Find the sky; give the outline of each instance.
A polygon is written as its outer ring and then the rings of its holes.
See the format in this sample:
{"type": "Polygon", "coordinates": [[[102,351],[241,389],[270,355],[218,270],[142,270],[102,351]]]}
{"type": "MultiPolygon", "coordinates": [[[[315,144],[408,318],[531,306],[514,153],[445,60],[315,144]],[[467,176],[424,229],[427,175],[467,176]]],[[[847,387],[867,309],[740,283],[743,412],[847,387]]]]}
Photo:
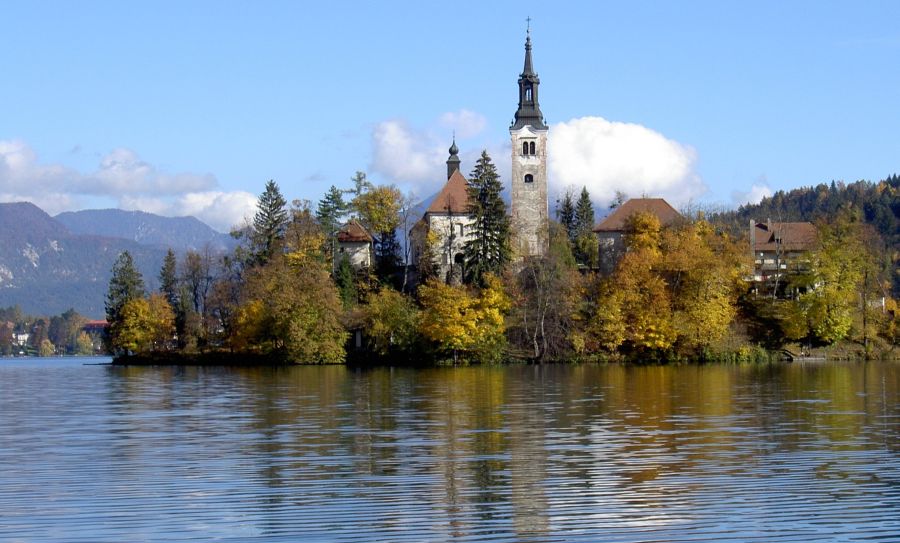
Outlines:
{"type": "Polygon", "coordinates": [[[678,207],[691,203],[733,207],[777,191],[837,180],[879,180],[900,170],[900,2],[698,2],[303,2],[245,1],[65,2],[0,0],[0,201],[32,201],[50,213],[89,208],[137,209],[171,216],[194,215],[222,232],[250,217],[267,180],[275,179],[286,198],[317,202],[332,184],[345,189],[358,169],[376,183],[391,183],[423,200],[437,191],[446,179],[447,150],[455,133],[465,174],[485,148],[507,182],[510,169],[509,125],[517,106],[517,79],[523,65],[526,18],[530,17],[535,71],[539,73],[541,107],[549,126],[549,185],[552,203],[564,190],[587,188],[597,206],[606,206],[618,190],[630,196],[662,196],[678,207]]]}

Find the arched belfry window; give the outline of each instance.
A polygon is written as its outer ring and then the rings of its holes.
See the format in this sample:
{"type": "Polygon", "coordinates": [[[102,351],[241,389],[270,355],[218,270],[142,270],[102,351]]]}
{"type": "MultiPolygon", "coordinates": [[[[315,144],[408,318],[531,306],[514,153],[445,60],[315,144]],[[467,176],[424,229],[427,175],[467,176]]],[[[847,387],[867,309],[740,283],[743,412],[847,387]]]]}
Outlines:
{"type": "Polygon", "coordinates": [[[529,149],[530,153],[528,154],[534,155],[536,154],[535,149],[535,142],[529,142],[529,149]]]}
{"type": "Polygon", "coordinates": [[[525,100],[527,101],[531,101],[532,99],[532,88],[530,87],[526,87],[525,90],[525,100]]]}
{"type": "Polygon", "coordinates": [[[523,155],[528,155],[529,151],[529,147],[528,142],[523,142],[523,152],[522,150],[523,155]]]}
{"type": "Polygon", "coordinates": [[[532,183],[533,181],[533,175],[531,174],[526,174],[524,177],[524,182],[527,183],[532,183]]]}

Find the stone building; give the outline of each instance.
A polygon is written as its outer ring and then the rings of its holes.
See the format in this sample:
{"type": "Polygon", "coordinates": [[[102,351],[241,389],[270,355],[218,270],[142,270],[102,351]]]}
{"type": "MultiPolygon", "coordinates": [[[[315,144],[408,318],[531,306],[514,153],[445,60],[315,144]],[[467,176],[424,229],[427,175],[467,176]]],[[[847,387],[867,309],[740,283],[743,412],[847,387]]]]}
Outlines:
{"type": "Polygon", "coordinates": [[[548,129],[539,106],[539,78],[533,69],[530,30],[526,38],[524,68],[518,80],[519,93],[518,108],[510,128],[512,152],[511,187],[511,222],[513,233],[513,251],[517,257],[543,256],[548,248],[547,143],[548,129]]]}
{"type": "Polygon", "coordinates": [[[373,247],[374,239],[363,226],[355,220],[351,220],[340,229],[336,236],[337,240],[337,254],[335,260],[336,267],[345,257],[354,269],[369,268],[373,266],[373,247]]]}
{"type": "MultiPolygon", "coordinates": [[[[518,107],[509,130],[512,144],[511,193],[511,221],[513,254],[516,259],[545,255],[548,245],[547,144],[548,129],[540,109],[538,98],[539,79],[533,68],[530,31],[526,35],[524,68],[518,79],[518,107]]],[[[461,274],[464,263],[464,246],[472,237],[474,219],[468,214],[467,180],[460,171],[459,151],[454,140],[447,163],[447,182],[424,214],[409,233],[412,248],[410,262],[414,266],[421,268],[421,259],[426,253],[426,239],[430,231],[435,242],[431,250],[439,276],[449,281],[461,274]]]]}
{"type": "Polygon", "coordinates": [[[650,213],[656,216],[662,226],[667,226],[683,219],[682,215],[663,199],[659,198],[636,198],[628,200],[619,206],[593,229],[599,239],[599,260],[601,273],[606,274],[612,273],[625,251],[624,238],[626,221],[631,216],[637,213],[650,213]]]}
{"type": "Polygon", "coordinates": [[[438,277],[444,280],[453,281],[460,280],[464,263],[464,246],[472,237],[472,225],[474,221],[468,211],[467,180],[459,170],[460,164],[457,146],[455,140],[449,150],[450,156],[447,161],[447,182],[429,206],[422,219],[415,224],[410,233],[411,247],[411,264],[419,268],[426,251],[427,236],[430,231],[434,233],[431,250],[438,277]]]}

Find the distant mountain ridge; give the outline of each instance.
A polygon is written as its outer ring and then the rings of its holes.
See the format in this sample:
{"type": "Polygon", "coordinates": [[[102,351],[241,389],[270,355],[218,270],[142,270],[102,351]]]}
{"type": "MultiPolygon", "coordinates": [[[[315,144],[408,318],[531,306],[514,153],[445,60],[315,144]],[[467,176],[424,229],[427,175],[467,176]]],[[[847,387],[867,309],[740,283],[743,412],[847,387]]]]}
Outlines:
{"type": "Polygon", "coordinates": [[[105,297],[113,263],[123,250],[131,252],[148,289],[156,289],[158,281],[157,277],[167,248],[172,247],[177,253],[208,248],[214,252],[221,252],[233,242],[228,236],[216,232],[198,220],[191,217],[172,219],[141,212],[119,212],[112,210],[65,213],[55,219],[30,202],[0,203],[0,308],[18,304],[26,314],[47,316],[59,314],[71,308],[90,318],[103,318],[105,297]]]}
{"type": "Polygon", "coordinates": [[[143,245],[153,245],[181,251],[192,250],[198,251],[207,247],[216,252],[228,250],[234,247],[235,242],[231,236],[216,231],[201,221],[193,217],[165,217],[141,211],[128,211],[117,209],[105,209],[101,210],[87,210],[61,213],[54,218],[67,227],[72,234],[105,236],[129,239],[143,245]]]}

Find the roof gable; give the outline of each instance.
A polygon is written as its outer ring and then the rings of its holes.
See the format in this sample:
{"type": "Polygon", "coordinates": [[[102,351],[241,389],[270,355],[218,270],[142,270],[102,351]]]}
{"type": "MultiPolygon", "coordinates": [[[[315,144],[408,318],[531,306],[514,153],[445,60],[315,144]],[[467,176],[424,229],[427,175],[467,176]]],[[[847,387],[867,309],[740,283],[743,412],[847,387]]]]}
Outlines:
{"type": "Polygon", "coordinates": [[[337,234],[337,240],[344,243],[353,242],[373,242],[373,238],[361,224],[355,220],[351,220],[345,225],[341,229],[337,234]]]}
{"type": "Polygon", "coordinates": [[[463,175],[456,169],[446,183],[440,192],[427,209],[426,213],[445,214],[468,214],[468,186],[467,181],[463,175]]]}
{"type": "Polygon", "coordinates": [[[624,231],[625,223],[630,216],[637,213],[651,213],[657,217],[663,227],[672,223],[683,217],[675,209],[662,198],[636,198],[630,199],[619,206],[594,228],[594,232],[611,231],[624,231]]]}
{"type": "Polygon", "coordinates": [[[816,228],[811,222],[785,222],[781,223],[768,222],[764,223],[755,223],[752,230],[753,251],[774,251],[780,248],[789,251],[804,251],[813,249],[818,239],[818,233],[816,228]]]}

